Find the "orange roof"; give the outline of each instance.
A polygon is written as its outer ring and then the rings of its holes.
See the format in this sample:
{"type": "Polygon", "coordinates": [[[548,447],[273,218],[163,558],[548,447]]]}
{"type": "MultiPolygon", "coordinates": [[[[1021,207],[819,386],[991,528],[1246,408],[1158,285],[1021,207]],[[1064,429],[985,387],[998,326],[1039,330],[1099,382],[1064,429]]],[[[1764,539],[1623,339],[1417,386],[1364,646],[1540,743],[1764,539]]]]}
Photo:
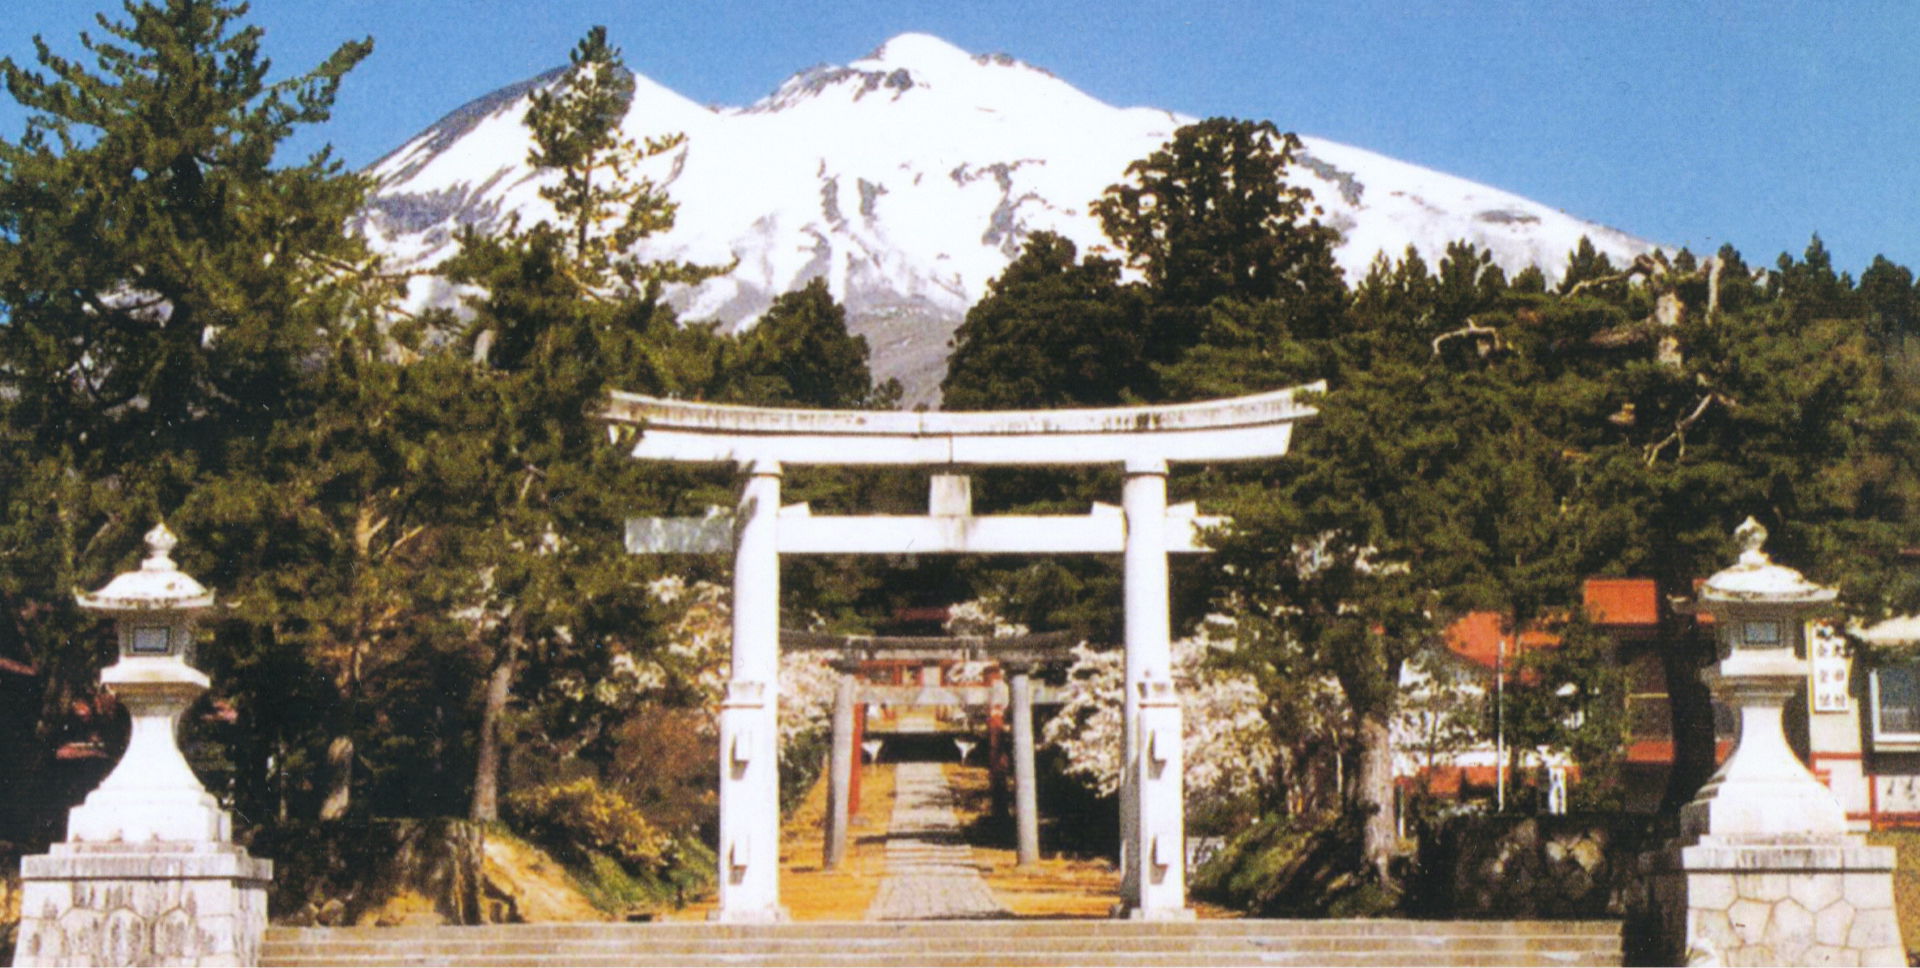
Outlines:
{"type": "Polygon", "coordinates": [[[1509,660],[1526,651],[1559,646],[1561,639],[1557,634],[1537,629],[1528,629],[1515,637],[1504,631],[1505,618],[1501,613],[1490,611],[1475,611],[1464,614],[1445,629],[1444,638],[1447,648],[1456,655],[1490,670],[1498,665],[1501,645],[1504,639],[1509,660]]]}
{"type": "Polygon", "coordinates": [[[1561,642],[1561,637],[1553,633],[1535,629],[1529,629],[1521,633],[1518,638],[1519,651],[1523,652],[1536,649],[1557,647],[1561,642]]]}
{"type": "Polygon", "coordinates": [[[1583,596],[1587,615],[1592,622],[1602,625],[1625,626],[1657,626],[1659,619],[1656,583],[1649,579],[1615,578],[1589,578],[1583,584],[1583,596]]]}
{"type": "MultiPolygon", "coordinates": [[[[1668,765],[1674,761],[1674,745],[1671,739],[1643,739],[1630,741],[1626,749],[1626,762],[1634,764],[1668,765]]],[[[1731,739],[1715,739],[1715,764],[1724,762],[1731,752],[1733,744],[1731,739]]]]}
{"type": "Polygon", "coordinates": [[[1503,636],[1503,617],[1500,613],[1488,611],[1475,611],[1463,615],[1446,629],[1444,635],[1447,648],[1452,652],[1477,664],[1490,668],[1496,665],[1503,636]]]}

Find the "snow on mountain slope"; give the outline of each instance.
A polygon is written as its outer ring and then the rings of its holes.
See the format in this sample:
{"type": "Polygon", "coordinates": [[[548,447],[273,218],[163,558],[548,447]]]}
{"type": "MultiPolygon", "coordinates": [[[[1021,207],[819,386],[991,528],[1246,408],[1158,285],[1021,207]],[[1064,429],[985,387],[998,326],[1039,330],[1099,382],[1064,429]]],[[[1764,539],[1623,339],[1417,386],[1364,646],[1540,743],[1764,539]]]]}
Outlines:
{"type": "MultiPolygon", "coordinates": [[[[623,130],[634,139],[684,132],[684,146],[647,164],[646,173],[680,205],[676,229],[642,244],[645,256],[737,265],[733,272],[672,296],[683,317],[749,326],[777,295],[823,276],[873,350],[876,376],[901,378],[910,404],[936,401],[951,332],[1032,231],[1058,231],[1088,252],[1108,249],[1087,204],[1190,119],[1165,111],[1107,106],[1046,72],[1003,55],[970,55],[932,36],[905,33],[845,67],[819,66],[800,72],[748,108],[703,107],[641,76],[623,130]]],[[[1431,265],[1456,238],[1487,248],[1510,273],[1531,263],[1555,275],[1582,234],[1617,261],[1651,249],[1650,243],[1501,191],[1341,144],[1305,136],[1295,180],[1309,187],[1344,240],[1336,256],[1352,279],[1382,251],[1395,258],[1411,243],[1431,265]]],[[[451,254],[459,226],[494,227],[515,212],[526,222],[550,215],[527,159],[529,139],[522,125],[528,91],[559,79],[557,71],[492,93],[455,111],[373,166],[379,185],[362,225],[375,245],[405,268],[427,268],[451,254]]],[[[449,304],[454,295],[444,282],[419,276],[411,295],[419,304],[449,304]]]]}

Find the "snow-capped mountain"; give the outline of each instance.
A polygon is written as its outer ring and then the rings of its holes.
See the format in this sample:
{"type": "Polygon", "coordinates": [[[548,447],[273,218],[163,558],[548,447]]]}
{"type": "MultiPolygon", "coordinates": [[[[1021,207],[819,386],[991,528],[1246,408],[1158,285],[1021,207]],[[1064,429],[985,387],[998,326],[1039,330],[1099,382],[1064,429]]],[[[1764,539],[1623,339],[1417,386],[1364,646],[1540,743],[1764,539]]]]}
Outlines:
{"type": "MultiPolygon", "coordinates": [[[[776,296],[822,276],[849,312],[850,328],[870,340],[876,378],[900,377],[909,404],[935,401],[953,328],[1034,231],[1050,230],[1072,239],[1086,253],[1108,249],[1087,204],[1191,118],[1160,110],[1110,107],[1046,72],[1002,54],[972,56],[932,36],[905,33],[845,67],[810,67],[745,109],[701,106],[641,76],[623,130],[634,139],[684,132],[683,146],[651,161],[645,173],[680,203],[676,228],[642,244],[647,256],[735,266],[733,272],[672,296],[683,317],[749,326],[776,296]]],[[[1583,234],[1617,262],[1652,249],[1652,244],[1499,190],[1341,144],[1305,136],[1294,180],[1309,187],[1344,240],[1336,256],[1353,279],[1382,251],[1396,257],[1411,243],[1433,264],[1451,240],[1465,239],[1490,251],[1511,272],[1531,263],[1554,275],[1583,234]]],[[[521,123],[530,91],[560,78],[556,71],[483,97],[458,109],[372,166],[379,183],[363,225],[374,244],[405,268],[426,268],[451,254],[457,227],[497,225],[511,212],[528,222],[550,214],[527,159],[530,140],[521,123]]],[[[448,304],[454,297],[444,282],[421,276],[411,295],[420,304],[448,304]]]]}

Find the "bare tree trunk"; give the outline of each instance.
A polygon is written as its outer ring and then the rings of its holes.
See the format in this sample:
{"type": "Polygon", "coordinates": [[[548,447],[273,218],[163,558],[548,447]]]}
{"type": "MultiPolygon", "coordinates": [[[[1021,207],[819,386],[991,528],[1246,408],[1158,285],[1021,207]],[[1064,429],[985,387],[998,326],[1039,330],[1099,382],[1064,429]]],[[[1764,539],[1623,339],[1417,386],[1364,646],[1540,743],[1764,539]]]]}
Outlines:
{"type": "Polygon", "coordinates": [[[490,674],[483,708],[470,813],[470,818],[478,823],[498,820],[498,787],[502,753],[501,720],[507,703],[516,669],[518,649],[510,643],[490,674]]]}
{"type": "Polygon", "coordinates": [[[320,820],[336,820],[345,816],[350,804],[352,773],[355,751],[353,740],[347,735],[341,735],[334,738],[328,746],[326,757],[328,772],[328,791],[319,813],[320,820]]]}
{"type": "Polygon", "coordinates": [[[1370,809],[1363,830],[1363,856],[1367,864],[1373,867],[1381,883],[1389,883],[1389,861],[1396,842],[1396,821],[1394,808],[1391,743],[1388,714],[1381,711],[1367,711],[1357,717],[1359,748],[1353,799],[1362,809],[1370,809]]]}
{"type": "Polygon", "coordinates": [[[328,789],[319,814],[320,820],[336,820],[345,816],[350,806],[353,772],[356,750],[351,733],[351,725],[358,720],[353,713],[357,706],[360,678],[360,652],[356,648],[349,655],[342,679],[342,712],[337,734],[329,744],[326,755],[328,780],[328,789]]]}

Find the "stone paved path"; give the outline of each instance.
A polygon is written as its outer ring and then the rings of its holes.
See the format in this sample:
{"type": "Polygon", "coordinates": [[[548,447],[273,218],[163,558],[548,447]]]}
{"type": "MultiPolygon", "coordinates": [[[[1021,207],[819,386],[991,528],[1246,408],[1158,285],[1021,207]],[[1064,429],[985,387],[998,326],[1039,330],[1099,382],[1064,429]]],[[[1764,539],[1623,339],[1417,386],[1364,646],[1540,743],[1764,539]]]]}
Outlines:
{"type": "Polygon", "coordinates": [[[931,920],[992,918],[1005,915],[978,871],[971,848],[962,840],[953,806],[954,796],[938,763],[900,763],[895,766],[896,801],[887,832],[884,878],[865,916],[867,920],[931,920]]]}

